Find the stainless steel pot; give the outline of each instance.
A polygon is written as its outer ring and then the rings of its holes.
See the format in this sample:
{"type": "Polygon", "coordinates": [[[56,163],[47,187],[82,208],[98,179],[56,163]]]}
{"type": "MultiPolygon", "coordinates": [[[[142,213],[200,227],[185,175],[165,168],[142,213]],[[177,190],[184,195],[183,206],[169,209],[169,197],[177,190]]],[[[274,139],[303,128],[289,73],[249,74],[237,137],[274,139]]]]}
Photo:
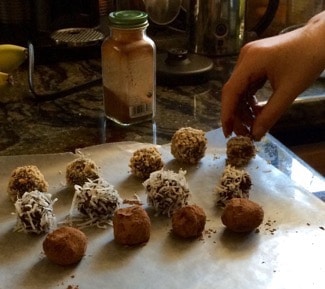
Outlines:
{"type": "Polygon", "coordinates": [[[189,47],[190,51],[195,53],[212,56],[237,54],[245,41],[253,36],[258,37],[269,25],[273,19],[277,10],[279,4],[279,0],[269,0],[268,6],[264,15],[258,22],[254,28],[250,31],[245,31],[245,20],[246,0],[190,0],[189,7],[189,21],[188,25],[189,33],[189,47]]]}

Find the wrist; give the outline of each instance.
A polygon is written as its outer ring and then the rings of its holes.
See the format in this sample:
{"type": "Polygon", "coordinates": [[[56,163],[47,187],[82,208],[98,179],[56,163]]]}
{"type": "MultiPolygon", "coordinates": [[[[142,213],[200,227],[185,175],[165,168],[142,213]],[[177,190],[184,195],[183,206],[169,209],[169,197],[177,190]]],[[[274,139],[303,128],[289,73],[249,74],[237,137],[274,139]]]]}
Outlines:
{"type": "Polygon", "coordinates": [[[305,27],[306,31],[307,32],[309,37],[308,41],[312,41],[313,46],[317,48],[317,55],[318,60],[323,67],[324,70],[325,68],[325,40],[324,42],[325,36],[325,11],[324,11],[320,13],[311,18],[307,23],[305,27]]]}

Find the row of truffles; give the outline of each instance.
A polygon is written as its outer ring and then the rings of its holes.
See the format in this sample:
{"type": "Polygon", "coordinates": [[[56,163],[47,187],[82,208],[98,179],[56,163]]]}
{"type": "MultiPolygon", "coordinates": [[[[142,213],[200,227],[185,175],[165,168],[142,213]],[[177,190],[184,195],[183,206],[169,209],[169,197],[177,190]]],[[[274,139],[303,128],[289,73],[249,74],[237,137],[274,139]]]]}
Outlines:
{"type": "Polygon", "coordinates": [[[217,206],[225,207],[227,203],[233,198],[243,198],[248,199],[250,190],[252,185],[251,177],[244,167],[255,157],[256,153],[256,149],[253,141],[250,137],[242,136],[236,136],[229,139],[227,143],[226,152],[227,159],[226,160],[226,165],[218,184],[216,187],[217,199],[217,206]]]}
{"type": "MultiPolygon", "coordinates": [[[[176,131],[173,136],[171,142],[171,153],[175,158],[177,160],[182,163],[191,165],[196,164],[204,157],[207,146],[207,140],[204,131],[188,127],[185,128],[182,128],[176,131]]],[[[130,159],[129,166],[132,174],[142,179],[148,179],[151,173],[162,169],[164,165],[161,154],[156,147],[150,146],[151,147],[140,148],[134,152],[130,159]]]]}
{"type": "Polygon", "coordinates": [[[216,186],[217,200],[217,205],[223,208],[221,219],[222,223],[230,230],[237,233],[247,233],[252,231],[258,227],[262,223],[264,216],[264,211],[261,205],[249,199],[252,182],[251,177],[245,168],[256,155],[256,148],[252,139],[247,136],[236,136],[229,139],[226,146],[226,165],[218,185],[216,186]]]}
{"type": "MultiPolygon", "coordinates": [[[[57,224],[55,215],[53,211],[53,206],[57,199],[52,200],[51,194],[47,193],[49,185],[44,176],[36,165],[27,165],[15,168],[11,173],[7,188],[7,193],[9,197],[14,203],[15,210],[17,218],[15,229],[17,231],[23,231],[27,233],[41,234],[53,230],[57,224]]],[[[98,169],[94,162],[84,158],[78,158],[67,165],[66,172],[66,181],[67,185],[83,184],[86,180],[90,180],[92,178],[99,178],[98,169]]]]}

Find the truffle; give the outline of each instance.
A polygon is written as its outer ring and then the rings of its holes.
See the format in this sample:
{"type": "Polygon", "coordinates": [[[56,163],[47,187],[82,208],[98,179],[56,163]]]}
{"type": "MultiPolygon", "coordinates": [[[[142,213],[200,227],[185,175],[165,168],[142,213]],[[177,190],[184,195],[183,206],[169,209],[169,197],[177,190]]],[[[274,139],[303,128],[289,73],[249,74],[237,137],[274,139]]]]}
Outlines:
{"type": "Polygon", "coordinates": [[[132,156],[130,160],[129,166],[131,169],[132,174],[133,174],[138,177],[141,178],[145,179],[149,177],[152,172],[159,170],[163,168],[164,164],[162,160],[161,155],[156,147],[149,147],[145,148],[142,148],[135,151],[132,156]]]}
{"type": "Polygon", "coordinates": [[[174,210],[187,205],[188,199],[190,195],[188,184],[185,177],[186,171],[180,170],[178,174],[170,170],[161,170],[151,173],[149,178],[143,184],[145,188],[147,195],[147,200],[148,204],[154,208],[158,214],[162,214],[170,217],[174,210]]]}
{"type": "Polygon", "coordinates": [[[171,152],[174,157],[181,162],[188,164],[197,164],[200,160],[200,159],[204,157],[207,146],[207,140],[203,131],[189,127],[185,127],[180,129],[175,132],[172,138],[171,143],[171,152]]]}
{"type": "Polygon", "coordinates": [[[48,184],[43,175],[40,171],[37,166],[33,165],[24,166],[18,167],[12,171],[7,188],[7,192],[11,200],[14,202],[19,198],[26,192],[30,192],[36,190],[43,192],[47,192],[48,188],[48,184]]]}
{"type": "Polygon", "coordinates": [[[15,208],[17,216],[16,231],[23,231],[27,233],[31,233],[40,234],[46,232],[48,232],[56,226],[56,218],[53,212],[53,205],[57,199],[51,200],[51,195],[49,194],[37,191],[33,191],[24,193],[22,197],[17,199],[15,203],[15,208]]]}
{"type": "Polygon", "coordinates": [[[201,236],[206,224],[206,215],[203,209],[196,205],[188,205],[174,211],[172,215],[172,230],[174,234],[182,238],[193,238],[201,236]]]}
{"type": "Polygon", "coordinates": [[[83,215],[88,219],[88,224],[91,225],[97,224],[98,225],[110,222],[116,209],[122,204],[122,200],[119,195],[118,191],[111,184],[100,178],[96,180],[90,180],[84,183],[83,186],[75,185],[75,192],[70,211],[70,216],[72,216],[75,208],[83,215]]]}
{"type": "Polygon", "coordinates": [[[65,226],[55,230],[48,234],[43,242],[43,247],[44,253],[50,261],[56,264],[63,266],[71,265],[77,263],[81,260],[85,253],[87,248],[87,237],[83,232],[78,229],[70,227],[65,226]]]}
{"type": "Polygon", "coordinates": [[[84,157],[81,157],[74,160],[67,165],[66,170],[66,181],[68,186],[78,185],[82,186],[86,181],[90,180],[94,180],[99,178],[99,170],[97,166],[94,161],[91,160],[84,157]]]}
{"type": "Polygon", "coordinates": [[[256,228],[262,223],[264,216],[264,211],[260,205],[252,201],[247,199],[238,198],[234,198],[228,202],[222,214],[221,219],[223,224],[230,230],[236,232],[243,232],[243,233],[252,231],[256,228]]]}
{"type": "Polygon", "coordinates": [[[252,184],[250,175],[244,170],[238,169],[229,165],[227,165],[221,177],[220,182],[216,187],[217,199],[217,205],[223,207],[225,206],[227,202],[233,198],[249,198],[249,192],[252,184]]]}
{"type": "Polygon", "coordinates": [[[140,206],[135,205],[130,207],[116,209],[113,219],[114,238],[116,242],[120,244],[130,246],[142,244],[148,242],[150,235],[151,224],[150,219],[146,211],[140,206]]]}
{"type": "Polygon", "coordinates": [[[226,163],[233,166],[238,167],[242,167],[247,165],[251,159],[255,157],[256,153],[256,149],[253,141],[250,137],[244,136],[237,136],[230,138],[227,142],[226,156],[227,155],[226,163]]]}

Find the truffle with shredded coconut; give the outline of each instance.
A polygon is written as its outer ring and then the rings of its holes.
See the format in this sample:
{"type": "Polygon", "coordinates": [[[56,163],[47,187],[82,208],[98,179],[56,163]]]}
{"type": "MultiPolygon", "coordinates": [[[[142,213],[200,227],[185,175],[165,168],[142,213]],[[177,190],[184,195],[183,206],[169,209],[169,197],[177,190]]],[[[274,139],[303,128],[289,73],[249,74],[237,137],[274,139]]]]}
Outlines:
{"type": "Polygon", "coordinates": [[[197,205],[188,205],[178,209],[173,212],[172,217],[172,230],[175,235],[184,238],[195,238],[201,236],[206,224],[206,215],[203,209],[197,205]]]}
{"type": "Polygon", "coordinates": [[[42,245],[44,252],[48,259],[54,263],[62,266],[66,266],[71,265],[77,263],[82,259],[85,254],[87,247],[87,237],[83,232],[76,228],[64,226],[57,229],[48,234],[44,240],[42,245]]]}
{"type": "Polygon", "coordinates": [[[151,224],[150,219],[146,211],[141,206],[135,205],[134,206],[122,208],[117,209],[114,214],[113,220],[114,238],[117,243],[124,245],[130,246],[143,244],[149,241],[150,235],[151,224]]]}
{"type": "Polygon", "coordinates": [[[68,164],[66,168],[66,181],[68,186],[78,185],[82,186],[86,181],[90,180],[94,180],[99,178],[99,170],[95,162],[90,159],[84,157],[80,157],[68,163],[68,164]]]}
{"type": "Polygon", "coordinates": [[[14,202],[19,198],[26,192],[30,192],[36,190],[43,192],[47,192],[48,188],[48,184],[43,175],[37,166],[33,165],[28,165],[24,166],[18,167],[12,171],[7,188],[7,192],[11,200],[14,202]]]}
{"type": "Polygon", "coordinates": [[[247,165],[251,159],[255,157],[256,153],[256,149],[253,141],[250,137],[244,136],[237,136],[230,138],[227,142],[226,154],[227,156],[226,163],[233,166],[238,167],[242,167],[247,165]]]}
{"type": "Polygon", "coordinates": [[[23,231],[27,233],[32,233],[39,234],[43,233],[48,232],[53,229],[56,225],[56,218],[53,212],[53,205],[57,199],[52,200],[50,194],[44,193],[36,190],[31,192],[25,192],[22,197],[17,199],[15,203],[15,209],[17,217],[16,230],[19,231],[23,231]]]}
{"type": "Polygon", "coordinates": [[[111,224],[111,220],[116,209],[122,204],[122,200],[119,195],[118,191],[110,184],[104,180],[100,178],[93,181],[91,180],[85,182],[83,186],[75,185],[75,192],[70,211],[70,218],[74,217],[74,211],[75,209],[85,217],[87,221],[83,220],[81,226],[93,226],[91,225],[105,226],[105,224],[111,224]]]}
{"type": "Polygon", "coordinates": [[[190,192],[189,187],[187,181],[185,177],[186,171],[181,170],[177,173],[171,170],[160,170],[155,172],[151,173],[150,177],[143,183],[147,194],[147,200],[148,204],[154,208],[158,214],[162,214],[170,217],[173,211],[188,204],[188,200],[190,196],[190,192]]]}
{"type": "Polygon", "coordinates": [[[190,127],[186,127],[180,129],[175,132],[172,138],[171,143],[171,152],[174,157],[181,162],[188,164],[196,164],[204,157],[207,146],[207,140],[205,134],[202,130],[196,129],[190,127]]]}
{"type": "Polygon", "coordinates": [[[250,175],[244,170],[238,169],[229,165],[227,165],[221,177],[220,183],[216,186],[217,200],[217,205],[223,207],[225,206],[227,202],[233,198],[244,198],[249,199],[249,192],[252,184],[250,175]]]}
{"type": "Polygon", "coordinates": [[[140,178],[145,179],[149,177],[152,172],[159,170],[163,168],[164,164],[162,160],[161,155],[156,147],[145,147],[147,148],[142,148],[135,151],[132,156],[130,160],[129,166],[131,169],[131,173],[140,178]]]}

